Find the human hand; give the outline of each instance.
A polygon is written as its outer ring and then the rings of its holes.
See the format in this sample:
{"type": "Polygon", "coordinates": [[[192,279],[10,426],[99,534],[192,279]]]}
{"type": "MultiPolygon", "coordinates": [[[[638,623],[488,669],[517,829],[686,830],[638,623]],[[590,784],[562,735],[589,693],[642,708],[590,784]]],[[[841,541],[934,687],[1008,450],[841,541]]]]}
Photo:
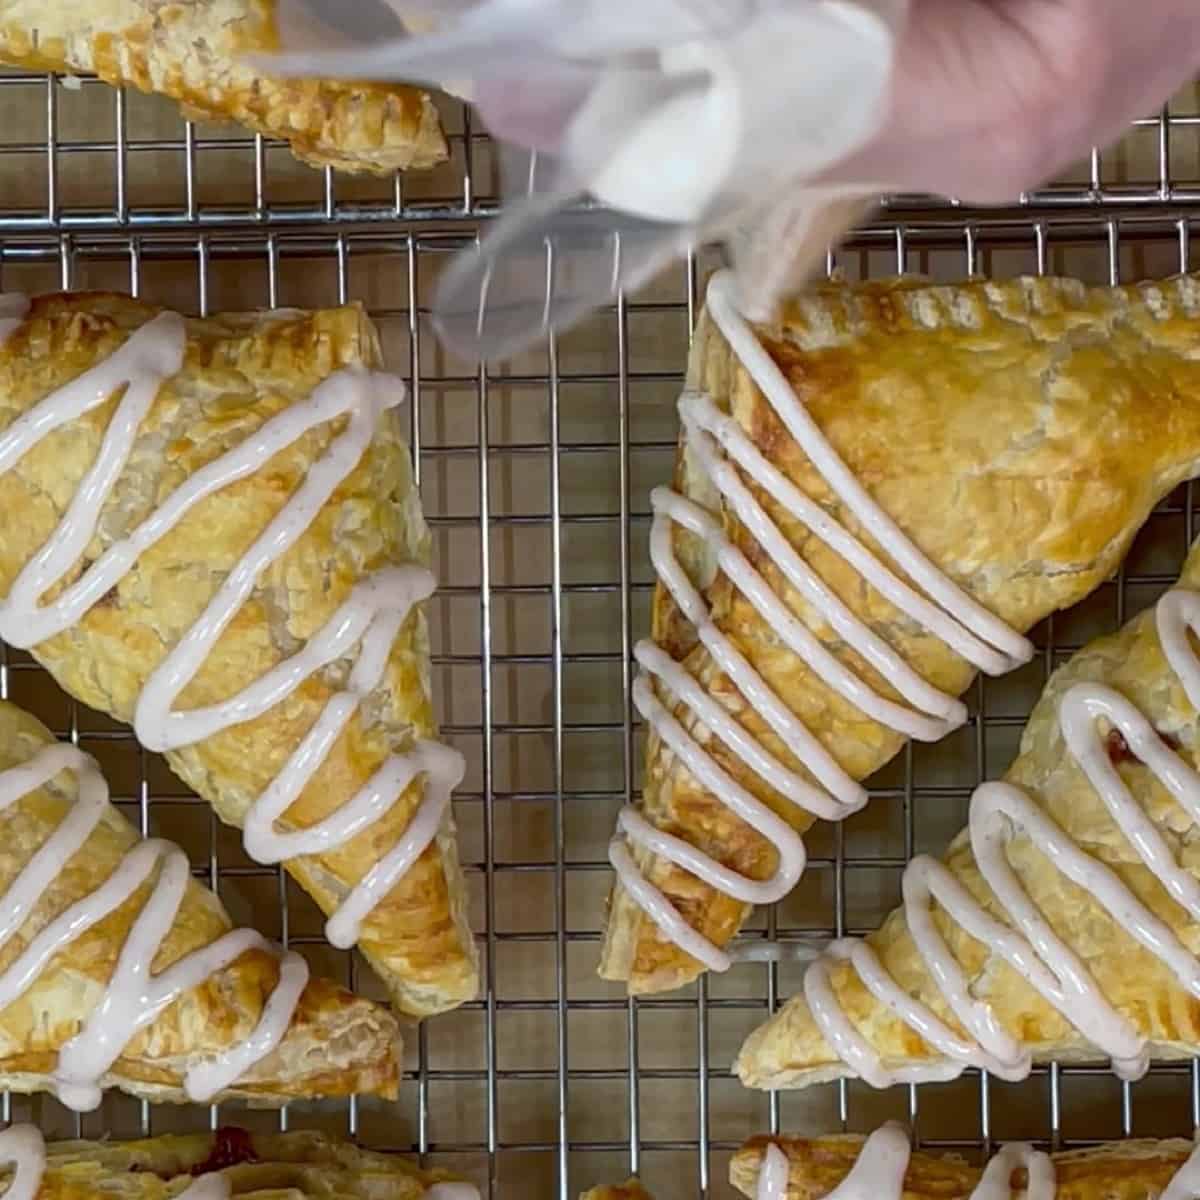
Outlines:
{"type": "MultiPolygon", "coordinates": [[[[440,332],[465,353],[508,354],[548,329],[564,327],[623,287],[633,288],[690,241],[720,239],[730,243],[747,310],[764,317],[821,262],[825,246],[860,218],[880,191],[931,191],[979,203],[1012,201],[1167,100],[1200,67],[1200,6],[1193,0],[772,0],[373,0],[433,17],[442,34],[403,41],[368,42],[343,51],[291,55],[273,64],[292,73],[464,81],[492,132],[553,168],[510,173],[507,211],[478,251],[468,250],[441,276],[434,314],[440,332]],[[587,191],[615,211],[578,213],[573,202],[587,191]],[[546,244],[554,245],[555,278],[543,279],[546,244]]],[[[288,0],[335,14],[343,11],[337,0],[288,0]]]]}
{"type": "Polygon", "coordinates": [[[1022,191],[1041,185],[1096,146],[1110,143],[1133,121],[1163,104],[1200,69],[1200,6],[1189,0],[1009,0],[914,0],[900,44],[884,125],[868,144],[827,173],[830,182],[875,183],[890,190],[946,193],[975,203],[1014,201],[1022,191]]]}

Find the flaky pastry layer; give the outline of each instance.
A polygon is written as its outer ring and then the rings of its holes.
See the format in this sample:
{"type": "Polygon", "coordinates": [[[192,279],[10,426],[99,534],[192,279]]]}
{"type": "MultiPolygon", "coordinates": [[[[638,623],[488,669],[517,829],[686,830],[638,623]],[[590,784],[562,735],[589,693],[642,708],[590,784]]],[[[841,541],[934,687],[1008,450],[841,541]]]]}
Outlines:
{"type": "Polygon", "coordinates": [[[46,1145],[47,1165],[36,1200],[80,1200],[84,1197],[119,1197],[123,1200],[171,1200],[198,1179],[219,1173],[229,1185],[232,1194],[269,1200],[273,1197],[370,1197],[374,1200],[424,1200],[434,1185],[454,1178],[442,1170],[424,1170],[400,1156],[368,1151],[317,1132],[250,1133],[237,1129],[223,1129],[214,1134],[165,1135],[130,1142],[72,1141],[46,1145]]]}
{"type": "Polygon", "coordinates": [[[643,1188],[636,1179],[632,1178],[621,1185],[603,1185],[589,1190],[581,1195],[580,1200],[653,1200],[651,1194],[643,1188]]]}
{"type": "MultiPolygon", "coordinates": [[[[1052,1154],[1057,1182],[1057,1200],[1150,1200],[1161,1192],[1192,1153],[1194,1145],[1183,1139],[1156,1140],[1138,1139],[1052,1154]]],[[[787,1200],[822,1200],[843,1182],[858,1159],[866,1138],[856,1134],[807,1139],[780,1137],[751,1139],[730,1161],[730,1181],[742,1194],[753,1198],[766,1146],[772,1143],[784,1151],[790,1165],[787,1200]]],[[[916,1150],[911,1154],[903,1188],[903,1200],[967,1200],[982,1178],[982,1169],[957,1156],[916,1150]]],[[[1025,1172],[1016,1171],[1012,1182],[1014,1195],[1021,1193],[1025,1172]]]]}
{"type": "MultiPolygon", "coordinates": [[[[381,354],[374,328],[359,307],[325,311],[230,315],[188,322],[184,368],[159,389],[116,486],[103,507],[96,536],[61,586],[68,585],[109,546],[141,522],[182,482],[260,429],[269,418],[306,399],[320,382],[342,367],[379,367],[381,354]]],[[[35,646],[33,653],[66,690],[83,702],[128,723],[147,677],[198,618],[232,567],[302,482],[346,422],[343,418],[312,428],[252,475],[201,500],[175,528],[139,557],[117,585],[68,630],[35,646]]],[[[428,562],[429,540],[396,410],[387,411],[366,453],[292,547],[259,576],[255,588],[179,698],[180,711],[225,700],[292,655],[326,623],[360,580],[387,565],[428,562]]],[[[477,992],[477,968],[450,810],[433,842],[363,922],[359,946],[405,1013],[423,1015],[456,1006],[477,992]]],[[[426,616],[418,606],[400,628],[382,681],[360,705],[280,825],[285,829],[310,828],[353,798],[391,754],[407,752],[415,738],[435,738],[426,616]]],[[[0,347],[0,431],[54,390],[103,360],[159,311],[118,294],[78,294],[36,298],[26,319],[0,347]]],[[[232,825],[239,826],[347,677],[345,660],[314,673],[266,713],[167,754],[172,768],[232,825]]],[[[52,534],[95,457],[113,411],[114,399],[46,437],[0,477],[0,512],[21,517],[0,522],[0,596],[52,534]]],[[[418,774],[387,814],[338,847],[284,861],[289,871],[329,914],[398,841],[421,802],[426,777],[418,774]]]]}
{"type": "Polygon", "coordinates": [[[127,84],[172,98],[194,119],[234,120],[255,132],[286,140],[297,158],[316,166],[331,166],[345,171],[383,174],[397,169],[426,168],[445,160],[447,150],[439,119],[428,94],[402,85],[316,80],[276,79],[262,72],[251,56],[278,49],[275,0],[199,0],[170,4],[145,0],[0,0],[0,62],[37,70],[93,73],[112,85],[127,84]]]}
{"type": "MultiPolygon", "coordinates": [[[[222,1096],[266,1104],[283,1103],[292,1098],[340,1096],[361,1092],[396,1097],[400,1073],[400,1039],[396,1021],[386,1010],[324,979],[310,979],[283,1041],[222,1096]]],[[[189,1070],[250,1036],[279,978],[278,960],[263,950],[251,950],[180,997],[128,1043],[102,1083],[154,1101],[186,1102],[182,1081],[189,1070]]],[[[0,1009],[0,1087],[20,1092],[49,1091],[60,1050],[100,1002],[130,931],[149,894],[152,877],[124,905],[65,944],[17,1000],[0,1009]]],[[[0,948],[0,971],[9,968],[39,930],[110,877],[141,835],[110,803],[99,824],[32,910],[16,935],[0,948]]],[[[0,812],[0,897],[75,805],[79,783],[74,773],[64,772],[0,812]]],[[[155,975],[188,953],[215,942],[233,926],[220,900],[193,878],[151,968],[155,975]]],[[[24,764],[55,739],[36,719],[10,703],[0,702],[0,772],[24,764]]]]}
{"type": "MultiPolygon", "coordinates": [[[[1130,700],[1183,760],[1194,767],[1200,757],[1200,718],[1162,652],[1152,605],[1115,634],[1093,641],[1051,677],[1025,728],[1019,755],[1003,778],[1020,789],[1087,853],[1111,868],[1134,895],[1194,954],[1200,951],[1200,925],[1169,894],[1123,834],[1103,800],[1065,744],[1060,726],[1061,701],[1068,689],[1081,682],[1101,683],[1130,700]]],[[[1065,878],[1024,829],[1017,827],[1004,853],[1024,890],[1060,939],[1078,954],[1103,996],[1147,1043],[1153,1059],[1190,1059],[1200,1047],[1200,1004],[1162,960],[1148,951],[1092,894],[1065,878]]],[[[1101,1055],[1070,1022],[989,946],[976,941],[936,903],[933,908],[936,927],[965,973],[970,992],[1036,1061],[1096,1061],[1101,1055]]],[[[759,1088],[798,1088],[851,1073],[823,1038],[802,995],[796,997],[747,1039],[734,1066],[744,1083],[759,1088]]],[[[850,1020],[890,1069],[940,1061],[940,1056],[890,1010],[871,995],[848,963],[831,966],[831,986],[850,1020]]],[[[1143,762],[1123,755],[1113,764],[1122,780],[1162,834],[1178,863],[1200,878],[1200,830],[1143,762]]],[[[897,909],[867,940],[896,981],[957,1031],[962,1030],[914,945],[903,910],[897,909]]],[[[965,829],[950,846],[943,861],[989,916],[1011,926],[1011,920],[980,873],[965,829]]],[[[1185,563],[1180,583],[1183,588],[1200,588],[1200,545],[1185,563]]]]}
{"type": "MultiPolygon", "coordinates": [[[[1111,289],[1056,278],[936,286],[910,281],[820,286],[789,303],[776,325],[756,332],[833,448],[880,505],[936,566],[1010,626],[1023,631],[1084,597],[1113,572],[1156,502],[1200,468],[1200,278],[1111,289]]],[[[720,571],[700,540],[674,527],[674,549],[722,631],[851,777],[865,780],[904,745],[904,737],[866,717],[809,669],[720,571]]],[[[707,315],[694,342],[687,387],[710,394],[772,464],[894,568],[805,456],[707,315]]],[[[642,813],[654,825],[692,843],[723,865],[755,881],[776,871],[776,849],[701,786],[653,731],[647,741],[642,813]]],[[[804,560],[842,601],[938,689],[960,695],[975,676],[970,664],[899,612],[846,563],[743,474],[757,498],[804,560]]],[[[702,973],[702,965],[666,938],[618,883],[612,895],[600,973],[641,994],[676,988],[702,973]]],[[[900,699],[894,687],[819,619],[728,507],[681,441],[673,488],[719,516],[725,532],[826,648],[883,697],[900,699]]],[[[804,775],[804,767],[719,668],[660,583],[653,602],[652,637],[785,766],[804,775]]],[[[636,847],[636,863],[695,929],[722,948],[739,932],[750,908],[657,856],[636,847]]],[[[801,832],[815,819],[774,792],[682,704],[659,690],[659,697],[724,770],[801,832]]]]}

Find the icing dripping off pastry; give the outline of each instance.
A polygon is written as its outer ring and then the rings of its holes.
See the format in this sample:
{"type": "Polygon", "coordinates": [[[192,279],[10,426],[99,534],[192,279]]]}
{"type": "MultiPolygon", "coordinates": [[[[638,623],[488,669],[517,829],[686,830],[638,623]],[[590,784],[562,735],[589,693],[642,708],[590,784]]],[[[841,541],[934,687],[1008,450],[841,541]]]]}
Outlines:
{"type": "MultiPolygon", "coordinates": [[[[249,438],[189,477],[128,535],[114,543],[53,601],[42,605],[43,596],[69,573],[93,538],[104,502],[115,486],[161,385],[182,368],[186,343],[184,320],[166,311],[135,331],[114,354],[42,400],[0,434],[0,473],[7,471],[47,435],[96,408],[124,387],[99,451],[53,534],[20,573],[0,606],[0,638],[25,649],[67,630],[116,585],[141,555],[163,538],[203,499],[254,473],[313,428],[348,416],[348,422],[265,530],[236,563],[204,611],[146,681],[133,721],[141,744],[156,752],[180,748],[262,715],[319,670],[357,650],[347,687],[333,696],[279,774],[246,814],[244,837],[248,854],[264,864],[333,850],[384,817],[418,774],[425,777],[424,797],[400,840],[343,899],[325,927],[330,941],[343,949],[357,942],[363,922],[434,839],[466,765],[460,754],[434,741],[419,741],[409,753],[390,756],[359,793],[314,827],[290,831],[277,828],[365,699],[382,681],[394,639],[415,606],[434,591],[433,575],[415,565],[382,569],[358,585],[329,621],[302,649],[233,696],[217,704],[181,712],[173,706],[254,589],[258,577],[296,543],[368,449],[381,415],[404,395],[403,383],[391,376],[349,367],[330,376],[304,401],[274,416],[249,438]]],[[[0,297],[0,318],[10,310],[19,316],[24,298],[0,297]]],[[[0,341],[13,330],[0,320],[0,341]]]]}
{"type": "MultiPolygon", "coordinates": [[[[1022,887],[1005,854],[1015,828],[1020,827],[1063,875],[1090,893],[1118,925],[1160,960],[1193,996],[1200,997],[1200,960],[1109,866],[1086,852],[1021,790],[1007,783],[987,783],[978,788],[971,799],[968,832],[977,868],[1010,919],[1008,924],[990,915],[942,863],[925,855],[912,860],[901,881],[905,920],[918,952],[964,1033],[957,1032],[891,978],[868,943],[848,938],[834,943],[805,973],[805,996],[817,1027],[838,1056],[872,1086],[955,1077],[971,1065],[1013,1081],[1028,1075],[1033,1056],[996,1019],[989,1006],[973,997],[968,979],[934,923],[931,899],[969,934],[1000,956],[1093,1044],[1109,1055],[1119,1076],[1134,1080],[1144,1073],[1150,1061],[1145,1037],[1105,998],[1081,957],[1058,936],[1022,887]],[[845,1014],[830,982],[830,963],[849,961],[867,990],[944,1057],[932,1063],[890,1070],[845,1014]]],[[[1130,756],[1152,772],[1194,825],[1200,823],[1200,776],[1129,700],[1111,688],[1091,682],[1072,685],[1062,697],[1058,717],[1063,740],[1130,846],[1175,902],[1200,922],[1200,882],[1177,861],[1168,843],[1117,772],[1108,735],[1100,733],[1100,722],[1117,731],[1130,756]]],[[[1154,615],[1162,650],[1194,708],[1200,709],[1200,664],[1187,634],[1200,628],[1200,593],[1176,588],[1160,598],[1154,615]]]]}
{"type": "Polygon", "coordinates": [[[433,1185],[425,1192],[424,1200],[480,1200],[480,1194],[477,1188],[470,1184],[459,1182],[440,1182],[433,1185]]]}
{"type": "Polygon", "coordinates": [[[830,1194],[833,1200],[878,1200],[902,1196],[903,1186],[911,1151],[908,1138],[901,1127],[890,1121],[870,1136],[855,1163],[841,1184],[830,1194]]]}
{"type": "Polygon", "coordinates": [[[198,1178],[188,1185],[175,1200],[227,1200],[233,1195],[230,1181],[220,1174],[210,1174],[198,1178]]]}
{"type": "Polygon", "coordinates": [[[756,1200],[787,1200],[789,1176],[789,1163],[785,1154],[774,1144],[769,1144],[766,1148],[759,1175],[756,1191],[756,1200]]]}
{"type": "Polygon", "coordinates": [[[652,493],[651,556],[657,575],[715,663],[805,768],[814,783],[785,766],[683,668],[650,640],[638,643],[634,653],[642,670],[632,694],[641,716],[701,784],[776,847],[779,861],[773,877],[763,881],[747,879],[676,836],[657,830],[630,805],[621,812],[608,856],[628,894],[671,940],[711,970],[727,970],[731,956],[695,930],[638,868],[629,843],[676,864],[718,890],[745,903],[767,904],[784,898],[800,879],[807,861],[802,837],[720,766],[658,697],[673,694],[748,768],[790,802],[826,820],[840,820],[866,804],[866,790],[850,777],[713,621],[707,605],[674,553],[672,525],[678,525],[706,543],[716,564],[786,646],[829,686],[866,716],[910,738],[934,742],[966,721],[965,705],[928,684],[813,572],[760,502],[745,477],[842,558],[895,607],[980,670],[1000,675],[1031,658],[1031,644],[976,602],[934,566],[881,509],[839,458],[736,307],[733,277],[721,272],[712,279],[707,296],[709,314],[789,433],[845,505],[909,579],[907,583],[768,461],[736,422],[703,394],[686,392],[678,404],[688,454],[787,581],[844,641],[894,686],[904,704],[880,695],[825,647],[726,534],[713,514],[676,492],[661,487],[652,493]]]}
{"type": "Polygon", "coordinates": [[[1194,1151],[1176,1174],[1162,1194],[1159,1200],[1193,1200],[1200,1195],[1200,1151],[1194,1151]]]}
{"type": "MultiPolygon", "coordinates": [[[[898,1123],[888,1122],[868,1137],[854,1165],[840,1184],[826,1196],[826,1200],[902,1200],[911,1153],[908,1135],[898,1123]]],[[[1002,1147],[988,1163],[977,1186],[971,1192],[968,1200],[1009,1200],[1014,1193],[1013,1176],[1019,1170],[1025,1172],[1027,1181],[1022,1193],[1026,1200],[1054,1200],[1057,1190],[1056,1172],[1051,1157],[1026,1144],[1014,1143],[1002,1147]]],[[[787,1158],[777,1146],[769,1143],[760,1173],[757,1200],[787,1200],[787,1158]],[[770,1167],[772,1152],[783,1165],[783,1188],[777,1191],[764,1191],[763,1181],[770,1167]]],[[[1181,1200],[1184,1193],[1172,1193],[1171,1189],[1194,1174],[1199,1150],[1189,1158],[1163,1196],[1181,1200]]]]}
{"type": "MultiPolygon", "coordinates": [[[[54,1075],[56,1092],[65,1105],[82,1112],[99,1106],[101,1080],[132,1038],[181,996],[252,949],[274,953],[269,943],[255,931],[237,928],[152,975],[151,966],[175,919],[190,877],[190,864],[180,848],[158,838],[139,842],[100,886],[62,912],[34,936],[0,975],[0,1010],[17,1001],[35,981],[51,958],[130,899],[152,877],[151,891],[129,931],[102,997],[77,1034],[61,1047],[54,1075]]],[[[78,798],[67,816],[24,867],[0,899],[0,949],[6,946],[101,821],[110,798],[106,782],[90,758],[71,745],[48,746],[25,764],[0,773],[0,811],[4,811],[66,770],[78,777],[78,798]]],[[[191,1070],[183,1082],[190,1099],[205,1101],[225,1089],[276,1048],[286,1032],[309,975],[305,959],[289,951],[281,957],[278,983],[264,1006],[258,1025],[246,1040],[191,1070]]]]}
{"type": "Polygon", "coordinates": [[[5,1200],[35,1200],[47,1165],[44,1139],[38,1129],[30,1125],[17,1125],[0,1132],[0,1165],[13,1167],[12,1177],[4,1194],[5,1200]]]}
{"type": "MultiPolygon", "coordinates": [[[[828,1193],[824,1200],[902,1200],[912,1150],[905,1129],[896,1122],[888,1122],[868,1137],[850,1171],[838,1186],[828,1193]]],[[[1025,1200],[1055,1200],[1058,1184],[1054,1161],[1049,1155],[1021,1142],[1005,1145],[991,1158],[967,1200],[1008,1200],[1019,1190],[1025,1200]],[[1025,1187],[1018,1189],[1013,1180],[1017,1172],[1024,1172],[1025,1187]]],[[[787,1200],[788,1158],[776,1144],[769,1143],[760,1169],[756,1200],[787,1200]]],[[[1200,1191],[1200,1147],[1195,1148],[1160,1194],[1160,1200],[1192,1200],[1200,1191]]]]}

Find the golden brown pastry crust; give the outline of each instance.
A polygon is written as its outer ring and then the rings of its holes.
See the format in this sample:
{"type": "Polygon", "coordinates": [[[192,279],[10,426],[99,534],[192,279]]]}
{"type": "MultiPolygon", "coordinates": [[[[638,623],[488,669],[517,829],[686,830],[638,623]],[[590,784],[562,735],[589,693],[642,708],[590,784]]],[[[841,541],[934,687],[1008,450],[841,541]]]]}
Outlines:
{"type": "MultiPolygon", "coordinates": [[[[790,303],[775,327],[757,332],[826,437],[874,498],[931,560],[982,604],[1020,631],[1081,599],[1112,573],[1155,503],[1200,466],[1200,279],[1188,278],[1116,289],[1089,289],[1072,280],[1036,279],[935,286],[909,281],[820,286],[790,303]]],[[[862,715],[805,667],[711,561],[695,537],[674,528],[675,551],[710,605],[714,621],[853,778],[864,779],[896,755],[904,739],[862,715]]],[[[767,879],[777,867],[774,848],[701,787],[654,734],[648,738],[642,812],[652,823],[695,844],[722,864],[752,879],[767,879]]],[[[888,562],[803,454],[706,315],[695,339],[687,386],[710,393],[771,462],[888,562]]],[[[971,666],[907,619],[761,489],[752,490],[808,564],[849,607],[939,690],[961,694],[974,676],[971,666]]],[[[618,883],[611,900],[600,974],[643,994],[680,986],[700,974],[703,966],[666,939],[618,883]]],[[[661,584],[653,601],[652,636],[783,763],[804,774],[801,765],[712,660],[661,584]]],[[[674,487],[720,516],[727,534],[830,651],[885,697],[899,698],[888,682],[819,622],[685,453],[681,442],[674,487]]],[[[636,849],[636,862],[695,928],[723,947],[739,930],[750,909],[667,862],[636,849]]],[[[814,819],[776,794],[678,703],[672,712],[727,772],[802,832],[814,819]]]]}
{"type": "Polygon", "coordinates": [[[37,1194],[38,1200],[83,1200],[87,1197],[118,1197],[124,1200],[171,1200],[195,1181],[190,1170],[210,1164],[223,1153],[220,1139],[236,1133],[240,1144],[252,1151],[254,1160],[223,1168],[220,1172],[237,1196],[284,1197],[371,1197],[375,1200],[422,1200],[434,1184],[455,1178],[443,1170],[424,1170],[400,1156],[362,1150],[353,1144],[310,1131],[269,1134],[222,1130],[220,1134],[166,1135],[129,1142],[75,1141],[47,1144],[47,1167],[37,1194]]]}
{"type": "MultiPolygon", "coordinates": [[[[320,381],[343,366],[379,366],[381,355],[374,329],[360,308],[351,306],[326,312],[229,315],[188,322],[185,368],[162,387],[141,428],[133,452],[100,517],[99,534],[62,586],[69,584],[111,542],[126,534],[186,478],[254,433],[271,416],[305,399],[320,381]]],[[[89,705],[128,722],[145,679],[201,613],[227,572],[278,511],[345,423],[345,419],[311,430],[257,473],[203,500],[71,629],[34,647],[34,653],[67,691],[89,705]]],[[[397,414],[384,414],[371,447],[297,542],[264,575],[178,702],[182,710],[227,698],[283,660],[327,621],[359,580],[384,565],[428,561],[429,540],[397,414]]],[[[465,891],[449,811],[436,839],[363,924],[359,946],[405,1013],[423,1015],[456,1006],[477,991],[476,951],[465,917],[465,891]]],[[[285,826],[309,827],[352,798],[390,754],[436,734],[430,695],[430,660],[425,614],[418,607],[397,636],[383,683],[361,706],[286,818],[285,826]]],[[[41,297],[0,351],[0,430],[56,388],[106,357],[158,310],[117,294],[41,297]]],[[[238,826],[344,680],[336,662],[313,676],[268,713],[167,755],[171,766],[231,824],[238,826]]],[[[97,451],[115,400],[46,438],[0,478],[0,512],[22,514],[19,522],[0,522],[0,596],[53,531],[97,451]]],[[[390,812],[351,840],[324,854],[286,860],[286,868],[329,914],[399,838],[423,797],[424,776],[418,776],[390,812]]]]}
{"type": "Polygon", "coordinates": [[[650,1193],[643,1188],[636,1178],[631,1178],[623,1184],[617,1185],[606,1185],[594,1188],[582,1194],[580,1200],[653,1200],[650,1193]]]}
{"type": "MultiPolygon", "coordinates": [[[[1151,607],[1117,633],[1094,641],[1052,676],[1026,727],[1019,756],[1003,778],[1020,788],[1090,854],[1112,867],[1126,884],[1193,952],[1200,950],[1200,927],[1173,901],[1118,828],[1105,805],[1063,743],[1059,722],[1059,703],[1066,690],[1080,681],[1099,681],[1129,698],[1192,766],[1200,760],[1200,718],[1162,654],[1151,607]]],[[[1148,1042],[1153,1059],[1191,1058],[1200,1046],[1200,1003],[1088,893],[1064,878],[1021,829],[1008,845],[1007,858],[1029,896],[1057,934],[1083,958],[1101,992],[1148,1042]]],[[[970,990],[1038,1060],[1095,1061],[1100,1055],[1069,1022],[1007,965],[934,906],[936,926],[963,967],[970,990]]],[[[820,1036],[804,998],[798,996],[748,1038],[734,1067],[745,1083],[757,1087],[800,1087],[850,1073],[820,1036]]],[[[891,1067],[929,1062],[939,1056],[870,995],[846,963],[831,967],[831,983],[852,1022],[891,1067]]],[[[1200,832],[1143,763],[1120,762],[1119,775],[1162,832],[1180,863],[1200,874],[1200,832]]],[[[868,940],[902,989],[924,1001],[955,1030],[961,1030],[917,954],[902,911],[896,910],[868,940]]],[[[1010,923],[978,870],[964,830],[951,845],[943,861],[989,914],[1010,923]]],[[[1200,588],[1200,546],[1185,563],[1181,586],[1200,588]]]]}
{"type": "MultiPolygon", "coordinates": [[[[1146,1200],[1160,1193],[1191,1154],[1195,1146],[1184,1139],[1161,1140],[1139,1139],[1053,1154],[1059,1200],[1146,1200]]],[[[790,1162],[788,1200],[823,1200],[841,1183],[857,1160],[865,1139],[857,1134],[810,1139],[753,1137],[730,1162],[730,1182],[743,1194],[752,1198],[766,1145],[773,1142],[785,1152],[790,1162]]],[[[954,1155],[913,1151],[904,1183],[903,1200],[966,1200],[981,1179],[982,1169],[954,1155]]],[[[1016,1172],[1014,1182],[1021,1185],[1024,1172],[1016,1172]]]]}
{"type": "Polygon", "coordinates": [[[274,0],[189,0],[185,3],[163,3],[159,0],[0,0],[0,62],[36,70],[92,72],[110,84],[127,84],[175,99],[192,118],[236,121],[258,133],[287,140],[297,158],[316,166],[331,166],[345,171],[384,174],[396,169],[427,168],[447,159],[447,148],[436,111],[428,94],[407,86],[321,80],[276,79],[260,73],[248,56],[278,48],[274,0]]]}
{"type": "MultiPolygon", "coordinates": [[[[398,1093],[400,1043],[396,1021],[386,1010],[320,978],[309,981],[286,1036],[276,1051],[256,1065],[227,1095],[268,1103],[299,1097],[340,1096],[362,1091],[392,1098],[398,1093]]],[[[182,1080],[187,1071],[208,1056],[246,1038],[252,1032],[279,977],[277,959],[265,951],[252,951],[183,996],[129,1043],[104,1082],[151,1100],[185,1102],[182,1080]]],[[[70,942],[17,1001],[0,1010],[0,1087],[22,1092],[48,1090],[59,1051],[99,1001],[131,927],[150,891],[145,885],[132,900],[70,942]]],[[[34,933],[108,877],[141,835],[111,804],[101,822],[27,919],[21,936],[0,948],[0,972],[16,959],[34,933]]],[[[75,804],[78,780],[66,771],[0,813],[0,896],[75,804]]],[[[233,926],[217,897],[193,879],[152,967],[156,973],[190,952],[214,942],[233,926]]],[[[0,702],[0,772],[24,763],[55,739],[36,719],[11,704],[0,702]]]]}

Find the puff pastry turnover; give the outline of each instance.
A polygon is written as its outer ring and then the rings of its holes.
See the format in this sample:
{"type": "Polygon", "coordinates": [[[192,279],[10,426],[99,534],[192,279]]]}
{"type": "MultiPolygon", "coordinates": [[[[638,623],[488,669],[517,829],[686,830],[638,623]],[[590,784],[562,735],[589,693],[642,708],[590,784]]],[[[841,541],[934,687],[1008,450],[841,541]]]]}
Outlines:
{"type": "Polygon", "coordinates": [[[725,950],[753,907],[785,896],[804,868],[801,834],[819,816],[837,819],[866,802],[860,782],[894,756],[909,736],[933,741],[966,719],[959,697],[979,669],[997,674],[1028,658],[1032,648],[1018,632],[1082,598],[1111,574],[1155,503],[1200,466],[1200,285],[1195,277],[1109,290],[1055,278],[942,287],[906,280],[850,286],[827,283],[789,303],[776,326],[751,328],[740,317],[729,277],[717,275],[698,329],[680,410],[683,427],[673,488],[655,490],[651,552],[658,575],[650,640],[635,649],[643,670],[634,697],[649,728],[643,798],[623,813],[611,853],[617,871],[600,971],[640,994],[675,987],[730,961],[725,950]]]}
{"type": "Polygon", "coordinates": [[[248,56],[278,48],[274,0],[190,0],[186,3],[163,3],[159,0],[106,0],[102,3],[73,0],[0,0],[0,62],[25,68],[63,72],[91,72],[112,85],[128,84],[179,101],[188,117],[236,121],[258,133],[286,140],[297,157],[313,165],[380,174],[400,169],[429,167],[447,158],[446,144],[432,100],[424,92],[404,86],[319,80],[287,80],[264,76],[248,56]]]}
{"type": "Polygon", "coordinates": [[[10,1197],[18,1194],[39,1200],[82,1200],[87,1197],[119,1197],[128,1200],[170,1200],[187,1194],[190,1200],[211,1200],[232,1195],[262,1197],[371,1197],[377,1200],[478,1200],[478,1190],[439,1170],[424,1170],[398,1156],[367,1151],[316,1132],[251,1133],[235,1128],[223,1128],[212,1134],[166,1135],[128,1142],[73,1141],[45,1144],[36,1128],[24,1124],[0,1133],[0,1160],[10,1165],[10,1197]]]}
{"type": "Polygon", "coordinates": [[[1148,1200],[1168,1194],[1175,1200],[1194,1194],[1197,1177],[1193,1143],[1182,1139],[1124,1141],[1047,1155],[1026,1146],[1005,1146],[984,1166],[971,1165],[955,1155],[910,1151],[906,1130],[890,1123],[867,1139],[854,1135],[801,1138],[754,1138],[735,1154],[730,1165],[730,1181],[743,1194],[753,1198],[761,1185],[764,1157],[770,1156],[786,1184],[770,1194],[773,1200],[821,1200],[834,1195],[844,1200],[1004,1200],[1019,1195],[1035,1200],[1148,1200]]]}
{"type": "Polygon", "coordinates": [[[1193,632],[1200,624],[1200,549],[1193,548],[1178,586],[1116,633],[1092,643],[1052,676],[1024,731],[1020,753],[1002,782],[982,785],[970,801],[970,825],[955,840],[941,863],[924,855],[912,861],[903,878],[904,904],[868,939],[837,942],[805,972],[804,990],[745,1042],[735,1068],[745,1083],[758,1087],[794,1087],[856,1073],[879,1087],[895,1081],[953,1077],[971,1065],[1010,1079],[1022,1077],[1036,1060],[1082,1061],[1109,1056],[1120,1074],[1134,1079],[1152,1058],[1190,1058],[1200,1046],[1200,857],[1200,776],[1194,770],[1200,741],[1200,667],[1193,632]]]}
{"type": "Polygon", "coordinates": [[[365,1092],[395,1097],[399,1075],[399,1032],[389,1012],[324,980],[308,978],[303,959],[280,955],[255,933],[231,930],[231,920],[216,896],[191,878],[187,858],[169,843],[144,840],[109,801],[103,778],[90,759],[71,746],[58,744],[40,722],[9,703],[0,703],[0,1088],[24,1092],[55,1090],[66,1103],[85,1110],[99,1102],[99,1087],[110,1085],[155,1101],[181,1101],[215,1094],[263,1103],[365,1092]]]}
{"type": "Polygon", "coordinates": [[[435,741],[427,631],[421,602],[431,591],[428,536],[394,407],[405,395],[401,381],[377,372],[381,353],[374,330],[360,308],[187,319],[122,296],[94,294],[9,299],[0,346],[0,512],[15,516],[0,523],[0,638],[27,646],[71,695],[126,722],[231,824],[244,828],[247,850],[261,862],[281,862],[330,917],[330,940],[360,947],[405,1013],[424,1016],[474,996],[478,975],[448,797],[464,771],[461,757],[435,741]]]}

